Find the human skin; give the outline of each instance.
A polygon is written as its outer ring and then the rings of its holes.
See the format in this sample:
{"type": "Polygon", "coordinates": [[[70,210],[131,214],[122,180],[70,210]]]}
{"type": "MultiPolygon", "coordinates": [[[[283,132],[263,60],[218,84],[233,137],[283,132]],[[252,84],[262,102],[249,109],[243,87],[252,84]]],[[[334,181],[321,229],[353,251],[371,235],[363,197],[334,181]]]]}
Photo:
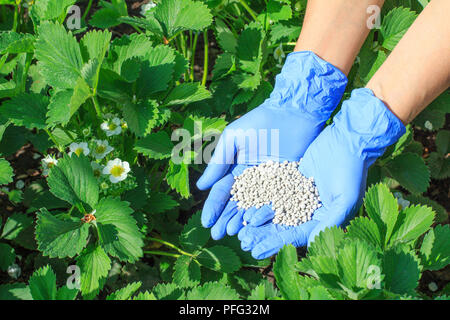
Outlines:
{"type": "Polygon", "coordinates": [[[308,0],[305,17],[301,33],[295,46],[294,51],[312,51],[320,57],[338,68],[347,75],[350,70],[359,51],[370,31],[367,23],[373,19],[373,11],[367,12],[369,7],[373,5],[377,6],[381,9],[385,0],[308,0]]]}
{"type": "Polygon", "coordinates": [[[366,87],[372,90],[377,97],[384,102],[389,109],[405,124],[411,121],[440,94],[450,86],[450,24],[448,14],[450,10],[450,0],[432,0],[422,12],[383,64],[368,83],[366,87]]]}

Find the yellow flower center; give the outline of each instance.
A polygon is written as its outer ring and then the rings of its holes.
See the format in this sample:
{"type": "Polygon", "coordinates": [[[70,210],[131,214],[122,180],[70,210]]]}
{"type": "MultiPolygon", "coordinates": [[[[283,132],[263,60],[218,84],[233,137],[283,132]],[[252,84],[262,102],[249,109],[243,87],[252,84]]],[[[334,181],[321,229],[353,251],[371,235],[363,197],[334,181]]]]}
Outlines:
{"type": "Polygon", "coordinates": [[[102,154],[106,151],[106,147],[103,145],[98,145],[96,148],[96,153],[98,154],[102,154]]]}
{"type": "Polygon", "coordinates": [[[74,151],[77,156],[80,156],[83,152],[83,148],[78,148],[74,151]]]}
{"type": "Polygon", "coordinates": [[[54,164],[53,162],[49,162],[48,164],[47,162],[47,167],[50,168],[51,168],[55,165],[54,164]]]}
{"type": "Polygon", "coordinates": [[[117,127],[118,126],[114,123],[110,123],[109,125],[109,129],[110,131],[114,131],[117,127]]]}
{"type": "Polygon", "coordinates": [[[114,177],[119,177],[124,173],[125,169],[121,166],[116,165],[116,166],[113,167],[110,172],[114,177]]]}

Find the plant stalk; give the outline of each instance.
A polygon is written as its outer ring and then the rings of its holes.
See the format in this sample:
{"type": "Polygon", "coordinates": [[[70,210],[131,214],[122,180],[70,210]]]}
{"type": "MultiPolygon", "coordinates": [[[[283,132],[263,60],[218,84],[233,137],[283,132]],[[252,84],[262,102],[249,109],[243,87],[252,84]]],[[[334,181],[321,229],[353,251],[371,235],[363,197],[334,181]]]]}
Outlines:
{"type": "Polygon", "coordinates": [[[256,14],[249,6],[246,2],[245,0],[239,0],[239,1],[241,4],[247,11],[252,17],[255,21],[257,20],[257,16],[256,14]]]}
{"type": "Polygon", "coordinates": [[[161,239],[150,237],[147,238],[151,241],[158,242],[177,251],[182,254],[188,256],[193,257],[193,255],[189,253],[184,251],[171,243],[168,242],[161,239]]]}
{"type": "Polygon", "coordinates": [[[84,13],[82,17],[82,20],[86,20],[85,19],[90,11],[93,1],[94,0],[89,0],[88,6],[86,8],[84,13]]]}
{"type": "Polygon", "coordinates": [[[207,78],[208,72],[208,31],[207,29],[203,32],[204,38],[204,66],[202,82],[201,84],[204,86],[206,85],[207,78]]]}
{"type": "Polygon", "coordinates": [[[144,254],[148,254],[159,255],[167,256],[177,258],[181,256],[181,255],[173,253],[166,252],[162,251],[144,251],[144,254]]]}

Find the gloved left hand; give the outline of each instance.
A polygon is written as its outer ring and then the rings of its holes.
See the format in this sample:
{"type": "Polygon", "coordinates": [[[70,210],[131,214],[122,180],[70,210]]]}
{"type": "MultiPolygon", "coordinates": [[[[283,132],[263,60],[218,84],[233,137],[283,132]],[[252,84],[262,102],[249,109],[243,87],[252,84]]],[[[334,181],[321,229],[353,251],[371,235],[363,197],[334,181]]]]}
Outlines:
{"type": "Polygon", "coordinates": [[[322,203],[321,207],[314,212],[311,220],[294,228],[271,223],[274,213],[269,206],[265,206],[258,210],[254,210],[246,214],[245,218],[248,223],[239,233],[242,250],[251,251],[254,258],[261,259],[268,257],[276,253],[286,244],[292,244],[297,247],[304,246],[312,242],[318,233],[328,227],[345,225],[354,215],[360,206],[365,191],[368,168],[377,158],[383,154],[385,149],[400,138],[406,130],[401,121],[374,95],[370,89],[363,88],[354,90],[350,99],[344,102],[342,108],[334,118],[333,123],[325,129],[308,148],[299,167],[300,172],[307,177],[314,177],[322,203]]]}

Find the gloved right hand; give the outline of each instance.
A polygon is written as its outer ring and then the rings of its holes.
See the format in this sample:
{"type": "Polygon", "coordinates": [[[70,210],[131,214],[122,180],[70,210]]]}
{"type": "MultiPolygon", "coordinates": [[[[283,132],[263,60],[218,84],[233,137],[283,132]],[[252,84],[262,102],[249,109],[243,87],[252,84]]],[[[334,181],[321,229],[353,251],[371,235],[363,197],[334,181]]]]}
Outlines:
{"type": "Polygon", "coordinates": [[[204,190],[212,187],[203,209],[201,220],[204,227],[212,227],[211,233],[213,239],[221,239],[225,234],[234,235],[243,227],[243,221],[244,209],[239,210],[235,201],[229,201],[231,188],[234,182],[234,176],[238,175],[247,167],[271,160],[278,161],[298,161],[310,144],[319,134],[341,99],[347,83],[347,78],[340,70],[317,56],[312,52],[304,51],[290,53],[281,72],[276,78],[275,87],[270,97],[261,105],[230,124],[221,135],[213,156],[205,171],[197,183],[199,189],[204,190]]]}

